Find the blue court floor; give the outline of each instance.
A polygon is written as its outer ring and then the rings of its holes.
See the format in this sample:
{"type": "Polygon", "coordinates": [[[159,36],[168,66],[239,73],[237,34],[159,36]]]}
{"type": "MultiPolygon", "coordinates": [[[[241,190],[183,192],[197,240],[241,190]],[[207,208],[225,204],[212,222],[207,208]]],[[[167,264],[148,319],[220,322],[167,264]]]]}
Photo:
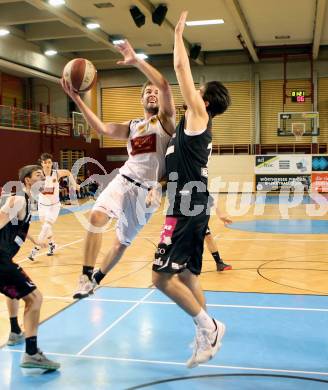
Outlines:
{"type": "Polygon", "coordinates": [[[44,352],[61,363],[61,371],[36,375],[28,374],[19,368],[19,361],[23,347],[3,348],[0,352],[0,389],[113,389],[172,389],[205,390],[209,389],[240,390],[266,389],[313,390],[328,389],[328,296],[318,296],[244,293],[207,292],[208,310],[212,315],[226,324],[227,330],[221,351],[209,363],[190,370],[185,367],[185,362],[191,354],[188,344],[193,340],[194,328],[189,317],[159,292],[153,289],[113,288],[104,287],[97,290],[92,298],[76,302],[45,322],[40,326],[39,343],[44,352]]]}
{"type": "Polygon", "coordinates": [[[232,223],[229,228],[243,231],[252,232],[264,233],[281,234],[328,234],[328,220],[295,219],[281,219],[267,220],[256,219],[251,221],[241,221],[232,223]]]}

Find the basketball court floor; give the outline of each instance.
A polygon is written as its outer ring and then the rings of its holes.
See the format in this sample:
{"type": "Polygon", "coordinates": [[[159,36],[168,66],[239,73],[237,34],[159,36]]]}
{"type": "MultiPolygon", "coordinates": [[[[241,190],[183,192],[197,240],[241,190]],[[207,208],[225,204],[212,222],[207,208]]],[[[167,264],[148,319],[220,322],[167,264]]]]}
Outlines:
{"type": "MultiPolygon", "coordinates": [[[[189,347],[194,335],[194,328],[188,316],[162,294],[152,287],[151,276],[152,259],[163,221],[162,208],[157,212],[128,250],[119,264],[106,278],[102,286],[90,298],[76,302],[71,298],[81,271],[81,259],[85,230],[83,225],[92,203],[74,206],[63,212],[54,226],[59,248],[55,256],[49,258],[42,251],[33,263],[25,259],[32,246],[27,242],[16,258],[36,283],[44,295],[39,338],[39,345],[48,356],[61,362],[61,371],[41,375],[37,372],[25,371],[18,367],[23,346],[3,347],[0,351],[0,389],[45,387],[51,389],[89,388],[105,389],[226,389],[326,389],[328,385],[327,359],[328,355],[327,325],[328,299],[328,245],[325,238],[328,231],[328,224],[323,217],[309,217],[307,209],[313,202],[310,197],[304,197],[302,203],[289,210],[289,219],[282,219],[281,209],[289,204],[290,198],[273,196],[251,198],[251,204],[243,210],[245,199],[240,195],[221,195],[220,204],[233,214],[234,224],[224,228],[215,215],[211,217],[210,225],[223,259],[233,266],[233,270],[218,273],[210,253],[205,249],[203,272],[200,279],[206,292],[209,312],[228,326],[221,351],[209,362],[191,370],[184,366],[192,351],[189,347]],[[260,204],[264,207],[264,215],[255,215],[260,204]]],[[[1,345],[5,344],[9,329],[5,301],[0,299],[0,325],[1,345]]],[[[103,239],[102,254],[107,250],[113,236],[113,226],[109,228],[103,239]]],[[[36,235],[40,224],[35,220],[31,226],[32,235],[36,235]]]]}

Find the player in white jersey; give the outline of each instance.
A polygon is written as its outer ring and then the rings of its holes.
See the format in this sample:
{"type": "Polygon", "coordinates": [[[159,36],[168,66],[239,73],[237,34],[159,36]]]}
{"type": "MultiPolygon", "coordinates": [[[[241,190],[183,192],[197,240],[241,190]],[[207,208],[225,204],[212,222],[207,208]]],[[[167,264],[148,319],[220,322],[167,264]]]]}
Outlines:
{"type": "MultiPolygon", "coordinates": [[[[42,227],[38,239],[42,242],[48,239],[48,249],[47,256],[53,256],[56,246],[52,228],[58,217],[61,205],[59,195],[59,180],[64,177],[69,177],[71,186],[78,191],[79,186],[75,181],[70,171],[66,169],[58,169],[57,163],[53,163],[53,158],[51,154],[47,153],[43,153],[40,158],[42,168],[45,179],[44,189],[38,197],[38,209],[39,219],[42,223],[42,227]]],[[[30,260],[34,260],[39,250],[39,247],[35,246],[28,257],[30,260]]]]}
{"type": "Polygon", "coordinates": [[[144,118],[121,123],[104,123],[85,105],[80,97],[66,81],[62,80],[62,87],[80,109],[90,126],[100,134],[104,134],[113,138],[127,140],[128,159],[117,175],[108,185],[98,198],[92,210],[90,217],[90,227],[87,233],[84,250],[84,263],[78,289],[73,298],[79,299],[88,296],[107,273],[120,259],[125,251],[139,231],[149,219],[153,212],[145,206],[156,192],[154,183],[159,181],[164,174],[165,166],[165,154],[168,142],[175,129],[175,109],[170,87],[166,79],[152,66],[137,57],[135,52],[128,42],[124,41],[122,45],[117,45],[117,49],[125,58],[117,64],[133,66],[140,70],[149,80],[143,87],[141,100],[144,110],[144,118]],[[116,234],[112,246],[104,258],[99,271],[94,271],[94,267],[101,244],[102,234],[93,230],[92,226],[102,230],[111,218],[117,219],[116,234]]]}

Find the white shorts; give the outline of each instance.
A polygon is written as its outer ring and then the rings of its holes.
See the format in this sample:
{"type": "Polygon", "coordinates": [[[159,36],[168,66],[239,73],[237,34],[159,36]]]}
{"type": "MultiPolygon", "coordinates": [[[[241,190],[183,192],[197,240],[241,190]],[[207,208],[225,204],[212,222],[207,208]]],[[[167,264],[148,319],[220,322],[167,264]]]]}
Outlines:
{"type": "Polygon", "coordinates": [[[53,205],[45,205],[38,203],[38,211],[39,219],[43,221],[46,221],[52,224],[57,220],[60,211],[61,205],[59,201],[58,203],[57,203],[53,205]]]}
{"type": "Polygon", "coordinates": [[[130,182],[118,174],[107,186],[100,195],[93,206],[92,211],[99,211],[106,214],[111,218],[117,219],[116,230],[117,236],[121,244],[128,246],[130,244],[141,229],[148,221],[156,209],[146,207],[146,198],[148,191],[130,182]]]}

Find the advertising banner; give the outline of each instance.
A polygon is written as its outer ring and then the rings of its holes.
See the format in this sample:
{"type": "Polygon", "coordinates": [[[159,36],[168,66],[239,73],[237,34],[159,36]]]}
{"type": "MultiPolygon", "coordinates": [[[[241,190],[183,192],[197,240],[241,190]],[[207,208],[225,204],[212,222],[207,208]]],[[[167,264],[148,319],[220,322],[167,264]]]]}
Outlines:
{"type": "Polygon", "coordinates": [[[277,174],[311,174],[312,163],[310,155],[259,155],[255,157],[255,174],[264,174],[268,173],[277,174]]]}
{"type": "Polygon", "coordinates": [[[324,155],[315,155],[317,156],[312,156],[312,171],[316,172],[319,171],[328,171],[328,156],[324,155]]]}
{"type": "Polygon", "coordinates": [[[308,190],[311,184],[311,175],[255,175],[255,181],[256,191],[279,191],[282,186],[290,187],[294,187],[298,183],[302,183],[304,187],[304,190],[308,190]]]}
{"type": "Polygon", "coordinates": [[[312,176],[312,189],[318,192],[328,192],[328,173],[313,173],[312,176]]]}

